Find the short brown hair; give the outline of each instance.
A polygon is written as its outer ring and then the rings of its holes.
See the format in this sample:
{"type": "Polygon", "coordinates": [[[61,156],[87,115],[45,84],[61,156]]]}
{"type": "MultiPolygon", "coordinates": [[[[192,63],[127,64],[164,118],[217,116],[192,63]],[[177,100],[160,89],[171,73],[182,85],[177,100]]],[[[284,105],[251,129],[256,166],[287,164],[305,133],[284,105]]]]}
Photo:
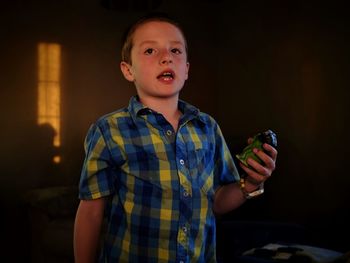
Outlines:
{"type": "Polygon", "coordinates": [[[179,29],[184,39],[185,43],[186,54],[188,55],[188,48],[186,38],[184,32],[184,31],[180,25],[175,19],[170,17],[168,14],[162,13],[152,13],[145,16],[138,20],[130,26],[127,29],[123,36],[122,40],[122,44],[121,57],[122,61],[129,63],[127,64],[132,64],[131,57],[131,52],[133,45],[133,37],[136,30],[138,28],[142,25],[149,22],[156,21],[162,22],[166,22],[173,25],[179,29]]]}

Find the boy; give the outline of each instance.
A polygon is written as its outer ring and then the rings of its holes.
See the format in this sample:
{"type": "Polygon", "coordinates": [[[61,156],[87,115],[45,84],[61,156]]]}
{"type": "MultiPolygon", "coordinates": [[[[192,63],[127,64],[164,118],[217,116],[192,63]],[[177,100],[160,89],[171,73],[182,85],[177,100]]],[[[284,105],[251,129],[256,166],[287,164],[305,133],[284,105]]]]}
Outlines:
{"type": "Polygon", "coordinates": [[[122,51],[121,70],[125,78],[136,85],[137,95],[131,99],[128,107],[102,117],[90,128],[86,138],[86,154],[80,184],[80,204],[77,212],[74,235],[74,248],[76,262],[94,262],[96,254],[102,222],[106,218],[106,227],[99,262],[216,262],[215,247],[215,214],[225,213],[240,206],[245,200],[245,195],[258,189],[274,170],[277,153],[273,146],[263,145],[266,152],[255,150],[256,155],[264,162],[263,166],[252,160],[248,161],[252,169],[240,164],[249,179],[241,181],[236,168],[217,123],[208,115],[179,99],[179,94],[188,76],[187,45],[183,32],[177,23],[167,17],[155,16],[142,19],[132,26],[127,33],[122,51]]]}

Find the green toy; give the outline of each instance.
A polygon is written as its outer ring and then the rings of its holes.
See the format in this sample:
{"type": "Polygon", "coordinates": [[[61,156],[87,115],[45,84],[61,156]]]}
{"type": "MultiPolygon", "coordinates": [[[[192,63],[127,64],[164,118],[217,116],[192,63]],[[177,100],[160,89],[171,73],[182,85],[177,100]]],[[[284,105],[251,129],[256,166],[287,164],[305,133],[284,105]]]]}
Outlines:
{"type": "Polygon", "coordinates": [[[263,150],[262,144],[267,143],[276,148],[277,146],[277,137],[275,133],[271,130],[267,130],[267,131],[259,133],[253,137],[253,142],[247,146],[243,149],[242,153],[236,155],[237,158],[245,165],[249,167],[249,166],[247,162],[248,157],[253,159],[262,165],[262,161],[254,154],[253,149],[256,148],[262,150],[263,150]]]}

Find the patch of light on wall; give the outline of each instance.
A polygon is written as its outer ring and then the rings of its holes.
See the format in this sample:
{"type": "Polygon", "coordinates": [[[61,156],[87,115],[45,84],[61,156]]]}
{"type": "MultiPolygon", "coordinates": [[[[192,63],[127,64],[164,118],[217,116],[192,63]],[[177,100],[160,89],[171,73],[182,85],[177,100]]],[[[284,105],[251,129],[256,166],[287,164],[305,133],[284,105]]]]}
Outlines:
{"type": "MultiPolygon", "coordinates": [[[[61,56],[61,45],[54,43],[39,43],[38,46],[38,117],[37,121],[39,125],[48,124],[55,130],[55,135],[53,139],[53,147],[59,147],[61,143],[60,130],[60,78],[61,56]]],[[[60,162],[60,156],[56,155],[53,160],[56,164],[60,162]]]]}

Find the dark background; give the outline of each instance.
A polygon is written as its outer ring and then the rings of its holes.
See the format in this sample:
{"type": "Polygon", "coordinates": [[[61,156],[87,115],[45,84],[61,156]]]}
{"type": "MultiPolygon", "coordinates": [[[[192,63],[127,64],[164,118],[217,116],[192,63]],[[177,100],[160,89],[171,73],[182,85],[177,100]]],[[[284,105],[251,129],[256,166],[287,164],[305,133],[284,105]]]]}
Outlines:
{"type": "Polygon", "coordinates": [[[216,118],[233,153],[243,147],[247,137],[270,128],[278,134],[279,152],[276,171],[266,185],[266,195],[227,215],[228,219],[261,220],[296,223],[312,229],[327,240],[330,247],[335,244],[343,250],[350,250],[349,210],[350,204],[348,161],[350,144],[348,135],[350,50],[348,9],[342,1],[327,1],[322,4],[318,1],[171,0],[138,1],[98,0],[1,0],[0,5],[0,111],[1,127],[0,176],[1,224],[4,253],[11,253],[13,261],[30,256],[31,224],[27,217],[25,194],[32,189],[57,186],[77,186],[84,154],[83,141],[88,128],[99,116],[126,105],[136,89],[122,77],[119,68],[120,39],[123,31],[132,20],[150,11],[165,11],[177,17],[184,26],[189,44],[190,60],[190,76],[180,96],[216,118]],[[48,153],[51,149],[47,133],[42,133],[36,124],[37,82],[37,46],[38,42],[54,42],[62,45],[61,108],[62,145],[59,149],[63,161],[58,165],[52,164],[48,153]]]}

